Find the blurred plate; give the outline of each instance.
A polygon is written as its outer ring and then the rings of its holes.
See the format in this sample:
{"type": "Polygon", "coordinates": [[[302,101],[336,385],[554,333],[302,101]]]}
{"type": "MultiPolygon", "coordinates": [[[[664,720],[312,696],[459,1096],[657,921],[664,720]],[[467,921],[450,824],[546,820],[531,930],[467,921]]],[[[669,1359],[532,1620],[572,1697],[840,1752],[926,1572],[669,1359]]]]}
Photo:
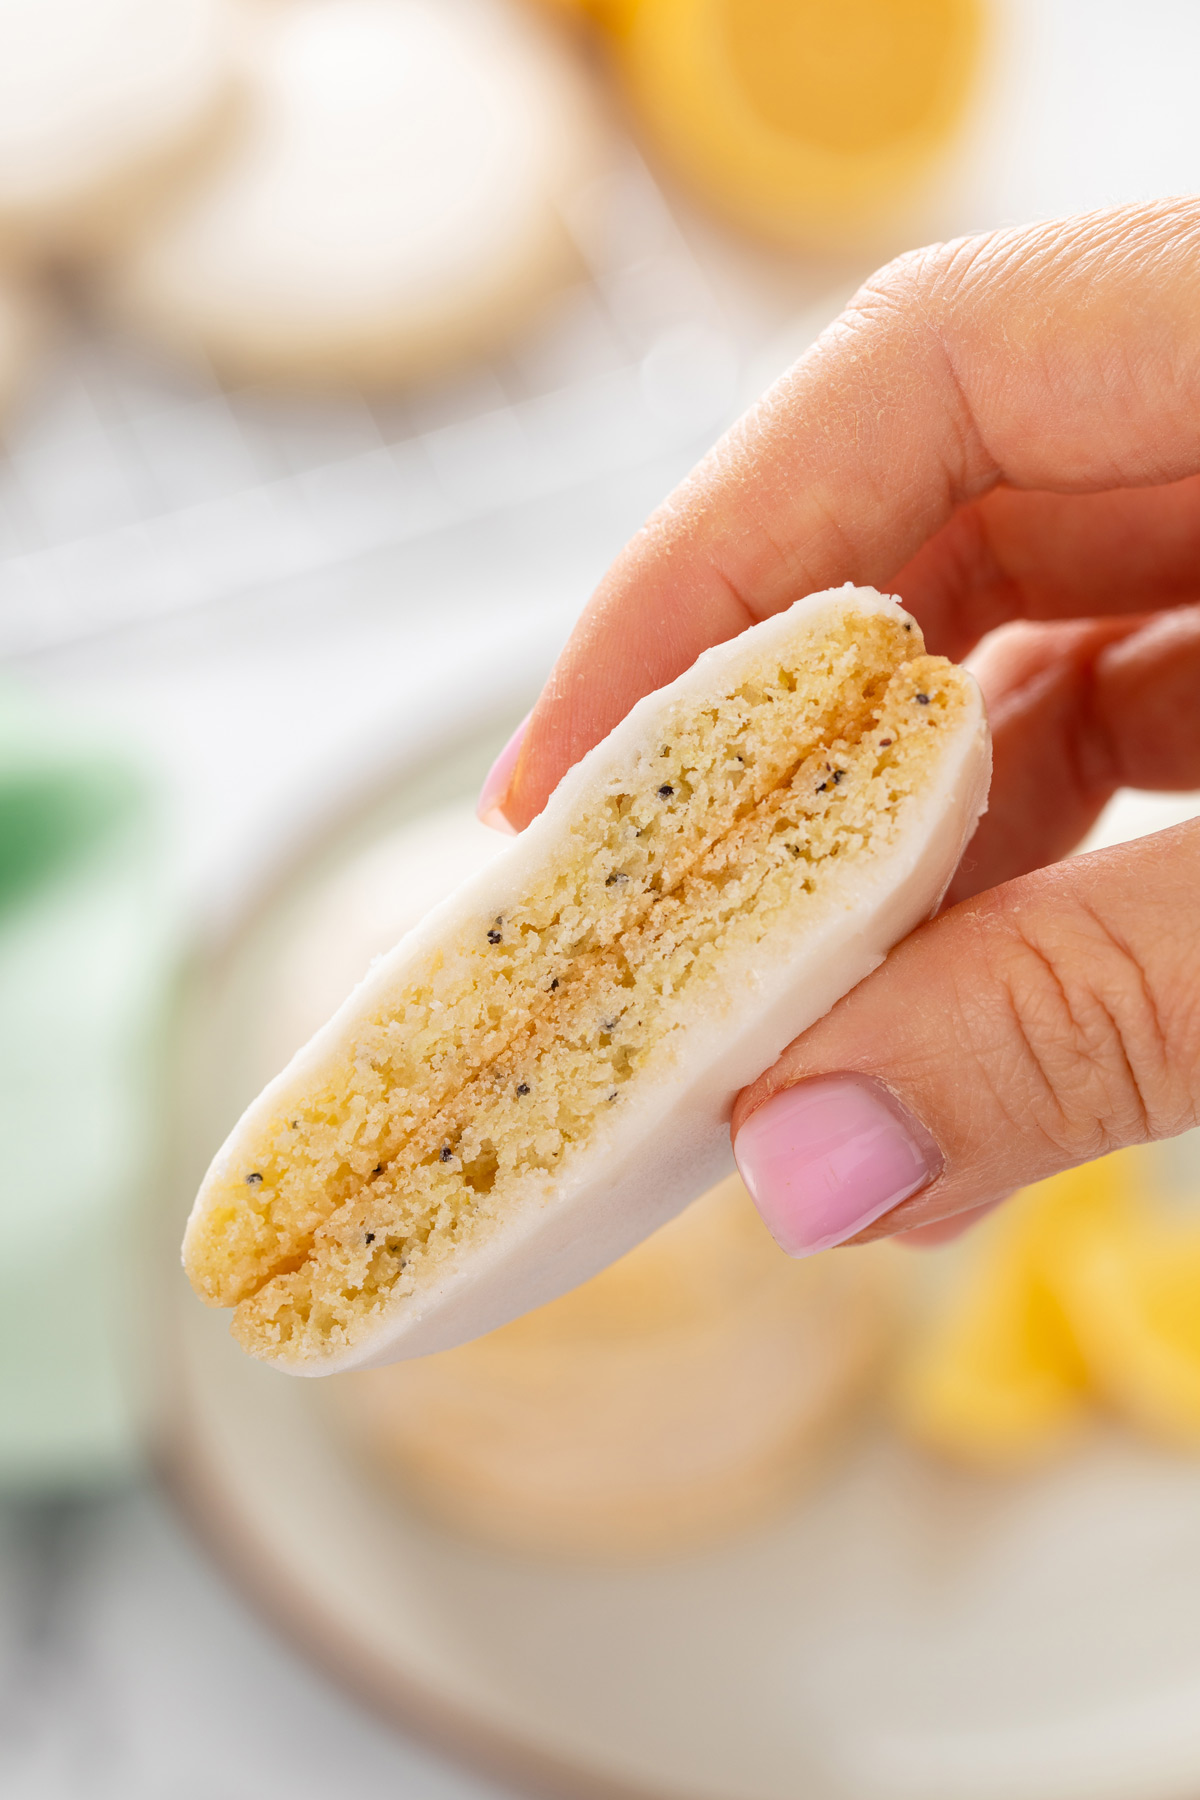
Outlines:
{"type": "MultiPolygon", "coordinates": [[[[164,1315],[162,1456],[177,1497],[211,1547],[290,1637],[342,1682],[406,1725],[518,1788],[554,1795],[702,1800],[1060,1800],[1183,1800],[1200,1792],[1200,1466],[1100,1432],[1083,1451],[1040,1475],[1007,1482],[959,1474],[922,1459],[876,1427],[788,1520],[723,1549],[659,1564],[606,1568],[547,1564],[473,1547],[404,1512],[364,1478],[329,1425],[323,1385],[291,1381],[241,1356],[227,1335],[226,1319],[195,1304],[175,1265],[164,1315]]],[[[258,900],[226,942],[208,953],[193,984],[185,1043],[179,1193],[185,1203],[214,1144],[326,998],[354,979],[361,945],[434,895],[413,868],[478,856],[454,811],[474,789],[492,746],[464,740],[437,770],[408,769],[385,805],[366,809],[258,900]],[[357,922],[326,966],[299,952],[331,905],[357,922]]],[[[1177,799],[1122,804],[1122,836],[1196,809],[1177,799]]]]}

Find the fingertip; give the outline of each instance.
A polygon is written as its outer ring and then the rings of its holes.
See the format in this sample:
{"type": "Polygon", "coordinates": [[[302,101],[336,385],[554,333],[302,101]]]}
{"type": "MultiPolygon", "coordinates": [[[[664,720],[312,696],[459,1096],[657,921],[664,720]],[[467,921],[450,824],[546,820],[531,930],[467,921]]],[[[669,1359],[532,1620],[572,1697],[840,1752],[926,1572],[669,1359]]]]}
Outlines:
{"type": "Polygon", "coordinates": [[[520,723],[493,763],[483,783],[476,806],[476,817],[487,827],[514,836],[518,828],[508,815],[507,809],[517,765],[530,720],[531,712],[520,723]]]}

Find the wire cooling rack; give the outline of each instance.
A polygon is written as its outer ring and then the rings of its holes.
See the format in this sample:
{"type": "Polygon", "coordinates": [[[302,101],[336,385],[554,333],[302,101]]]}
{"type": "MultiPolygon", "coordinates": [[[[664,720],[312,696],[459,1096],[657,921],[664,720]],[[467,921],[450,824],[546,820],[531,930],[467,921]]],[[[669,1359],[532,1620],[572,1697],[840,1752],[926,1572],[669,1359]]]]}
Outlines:
{"type": "Polygon", "coordinates": [[[114,339],[86,320],[66,323],[38,387],[0,457],[0,656],[12,658],[217,601],[446,527],[485,512],[569,488],[710,437],[730,410],[738,380],[738,354],[710,287],[645,165],[632,152],[575,202],[565,222],[579,250],[583,276],[523,344],[454,383],[391,400],[351,394],[318,398],[223,387],[214,379],[155,360],[145,348],[114,339]]]}

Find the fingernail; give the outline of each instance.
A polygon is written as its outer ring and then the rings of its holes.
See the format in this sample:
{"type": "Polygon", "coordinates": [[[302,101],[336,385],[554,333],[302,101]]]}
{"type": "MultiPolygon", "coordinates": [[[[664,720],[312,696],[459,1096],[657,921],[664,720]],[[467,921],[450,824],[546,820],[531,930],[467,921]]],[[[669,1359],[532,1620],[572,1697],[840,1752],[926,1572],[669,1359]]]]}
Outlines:
{"type": "Polygon", "coordinates": [[[940,1172],[942,1158],[931,1138],[878,1084],[866,1078],[840,1076],[807,1081],[777,1093],[754,1112],[738,1132],[734,1147],[738,1169],[764,1222],[782,1248],[792,1256],[806,1256],[843,1242],[924,1187],[940,1172]]]}
{"type": "Polygon", "coordinates": [[[484,781],[477,804],[476,813],[481,822],[499,831],[515,835],[515,831],[501,809],[511,783],[511,779],[531,715],[527,713],[493,763],[484,781]]]}

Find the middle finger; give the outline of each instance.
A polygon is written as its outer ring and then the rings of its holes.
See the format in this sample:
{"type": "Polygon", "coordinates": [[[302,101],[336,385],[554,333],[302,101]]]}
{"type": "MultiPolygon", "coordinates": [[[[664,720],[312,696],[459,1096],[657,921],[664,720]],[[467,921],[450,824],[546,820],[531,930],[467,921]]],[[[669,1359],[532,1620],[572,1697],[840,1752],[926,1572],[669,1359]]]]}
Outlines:
{"type": "Polygon", "coordinates": [[[1200,599],[1200,476],[1156,487],[1118,489],[1092,494],[1062,494],[1002,487],[958,511],[902,569],[892,585],[920,621],[930,649],[960,661],[988,632],[1013,619],[1048,620],[1155,611],[1200,599]]]}
{"type": "Polygon", "coordinates": [[[993,724],[994,771],[989,806],[947,895],[947,906],[1065,856],[1078,844],[1118,786],[1183,791],[1200,786],[1200,605],[1154,616],[1010,626],[994,636],[973,661],[993,724]]]}

